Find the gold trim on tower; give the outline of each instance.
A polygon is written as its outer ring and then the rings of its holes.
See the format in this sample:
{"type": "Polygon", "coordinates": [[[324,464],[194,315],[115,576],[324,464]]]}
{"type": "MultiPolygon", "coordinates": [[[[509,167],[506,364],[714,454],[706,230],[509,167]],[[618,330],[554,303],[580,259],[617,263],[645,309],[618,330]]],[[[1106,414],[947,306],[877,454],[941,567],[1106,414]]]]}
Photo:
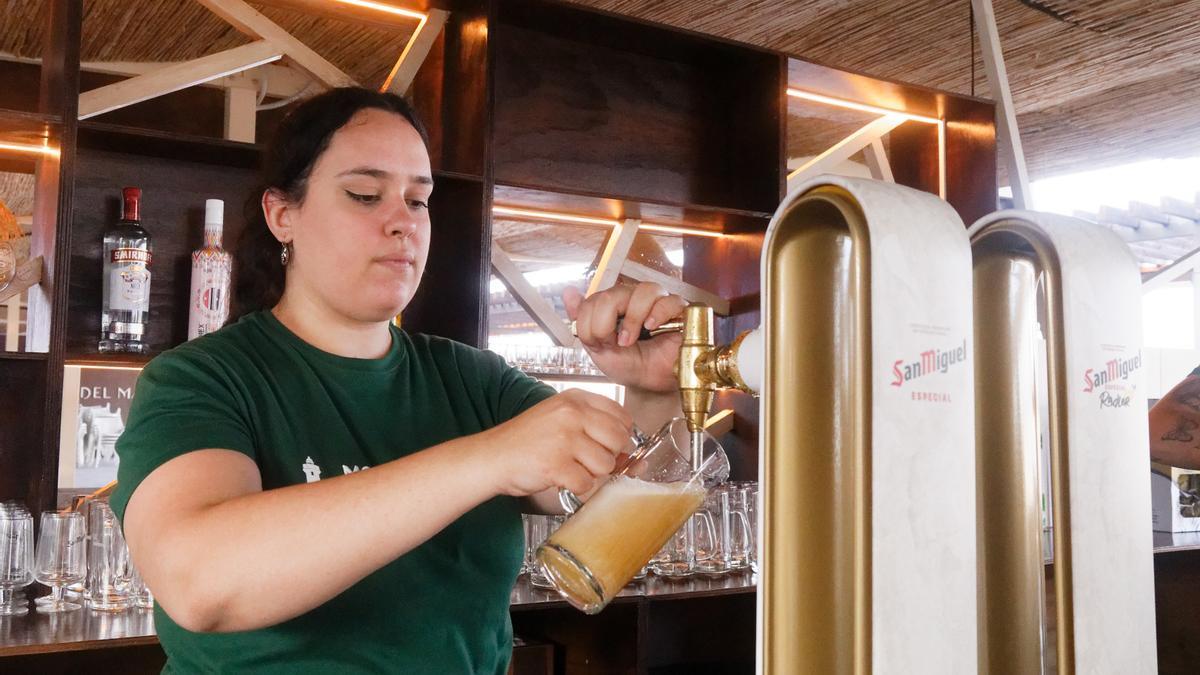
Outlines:
{"type": "Polygon", "coordinates": [[[762,422],[763,536],[760,587],[763,673],[861,674],[871,673],[871,439],[870,262],[867,227],[861,207],[845,188],[821,184],[795,200],[779,218],[764,254],[765,373],[762,422]]]}
{"type": "Polygon", "coordinates": [[[1062,273],[1055,247],[1042,230],[1016,219],[993,222],[973,235],[977,361],[976,371],[978,523],[980,598],[980,671],[991,675],[1020,674],[1041,671],[1042,631],[1042,558],[1037,477],[1037,436],[1033,427],[1034,384],[1032,380],[1036,351],[1031,348],[1037,304],[1036,281],[1040,278],[1045,306],[1051,466],[1057,670],[1062,675],[1074,673],[1074,617],[1067,421],[1067,387],[1062,273]]]}

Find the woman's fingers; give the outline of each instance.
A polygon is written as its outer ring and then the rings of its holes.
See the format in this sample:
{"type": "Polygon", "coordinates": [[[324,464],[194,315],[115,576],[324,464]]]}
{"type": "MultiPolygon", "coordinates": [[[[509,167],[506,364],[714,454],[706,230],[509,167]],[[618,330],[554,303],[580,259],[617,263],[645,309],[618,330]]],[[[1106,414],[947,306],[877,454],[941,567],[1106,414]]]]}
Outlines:
{"type": "Polygon", "coordinates": [[[682,315],[688,303],[680,295],[668,294],[656,298],[646,317],[640,325],[651,330],[660,326],[682,315]]]}
{"type": "Polygon", "coordinates": [[[617,286],[585,299],[579,309],[579,314],[576,320],[577,335],[584,344],[590,346],[612,345],[616,343],[615,338],[617,319],[626,309],[632,290],[625,286],[617,286]]]}
{"type": "Polygon", "coordinates": [[[624,347],[633,345],[637,340],[639,333],[657,302],[668,295],[667,291],[656,283],[644,282],[634,287],[624,312],[624,317],[621,330],[618,337],[618,345],[624,347]]]}

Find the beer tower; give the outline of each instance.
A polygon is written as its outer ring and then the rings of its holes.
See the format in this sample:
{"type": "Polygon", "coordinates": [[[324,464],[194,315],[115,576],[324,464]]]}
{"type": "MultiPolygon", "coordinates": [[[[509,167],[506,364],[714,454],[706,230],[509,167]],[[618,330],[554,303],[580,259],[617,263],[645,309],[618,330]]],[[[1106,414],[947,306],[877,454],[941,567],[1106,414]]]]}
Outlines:
{"type": "Polygon", "coordinates": [[[1056,641],[1053,647],[1059,673],[1155,673],[1156,669],[1147,415],[1141,353],[1141,285],[1135,261],[1125,245],[1113,233],[1073,218],[1021,211],[1001,211],[981,219],[970,230],[974,259],[974,274],[979,535],[980,672],[996,675],[1042,672],[1043,624],[1043,552],[1041,547],[1036,406],[1036,323],[1042,323],[1046,336],[1050,439],[1056,641]]]}
{"type": "MultiPolygon", "coordinates": [[[[758,669],[767,674],[972,673],[977,668],[976,531],[971,255],[965,227],[951,207],[934,196],[889,183],[822,175],[786,196],[769,225],[762,250],[762,326],[726,347],[695,349],[705,331],[688,329],[679,369],[681,390],[727,385],[762,392],[761,479],[758,669]]],[[[702,405],[704,396],[684,395],[685,414],[693,415],[689,401],[702,405]]],[[[694,324],[704,314],[691,308],[686,318],[694,324]]]]}

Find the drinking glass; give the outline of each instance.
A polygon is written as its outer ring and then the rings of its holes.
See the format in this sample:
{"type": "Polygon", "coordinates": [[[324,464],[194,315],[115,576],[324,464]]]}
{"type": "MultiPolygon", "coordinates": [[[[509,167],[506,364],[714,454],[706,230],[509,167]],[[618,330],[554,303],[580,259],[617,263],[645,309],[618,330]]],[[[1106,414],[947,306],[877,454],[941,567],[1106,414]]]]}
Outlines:
{"type": "Polygon", "coordinates": [[[88,505],[88,538],[89,546],[85,596],[89,607],[102,611],[119,611],[127,609],[132,603],[129,593],[132,575],[129,553],[118,521],[108,502],[101,500],[93,500],[88,505]]]}
{"type": "Polygon", "coordinates": [[[671,579],[682,579],[692,576],[698,571],[701,564],[711,556],[716,547],[713,520],[709,514],[702,510],[692,515],[691,519],[676,531],[652,560],[649,567],[656,575],[671,579]]]}
{"type": "Polygon", "coordinates": [[[539,588],[554,588],[554,584],[536,560],[536,551],[566,520],[565,516],[547,515],[533,515],[531,519],[531,527],[533,558],[530,571],[530,584],[539,588]]]}
{"type": "Polygon", "coordinates": [[[17,616],[27,614],[28,609],[22,589],[33,582],[33,527],[31,515],[23,506],[19,509],[11,508],[6,504],[0,511],[0,616],[17,616]]]}
{"type": "MultiPolygon", "coordinates": [[[[685,420],[676,417],[651,437],[641,440],[619,464],[618,468],[606,481],[538,550],[537,559],[557,590],[570,604],[589,614],[598,613],[642,569],[645,564],[703,503],[707,489],[725,480],[729,471],[728,461],[719,444],[705,432],[698,434],[701,444],[697,467],[693,465],[690,433],[685,420]]],[[[574,507],[578,502],[568,491],[560,491],[565,506],[574,507]]]]}
{"type": "Polygon", "coordinates": [[[78,512],[62,512],[48,511],[42,513],[40,523],[41,527],[36,551],[35,578],[38,582],[51,587],[51,601],[37,608],[38,612],[49,613],[78,610],[81,605],[63,600],[64,587],[82,581],[85,575],[86,548],[84,516],[78,512]]]}
{"type": "Polygon", "coordinates": [[[131,564],[132,575],[129,594],[132,606],[141,609],[152,609],[154,605],[154,597],[152,591],[147,587],[139,570],[131,564]]]}
{"type": "Polygon", "coordinates": [[[760,487],[757,481],[747,481],[742,483],[743,502],[750,531],[750,544],[748,565],[753,571],[758,572],[759,531],[758,516],[760,510],[760,487]]]}
{"type": "Polygon", "coordinates": [[[749,563],[749,551],[751,547],[751,531],[744,505],[744,488],[739,484],[725,484],[710,492],[700,513],[711,523],[711,546],[701,554],[698,549],[697,570],[702,573],[719,575],[746,568],[749,563]]]}

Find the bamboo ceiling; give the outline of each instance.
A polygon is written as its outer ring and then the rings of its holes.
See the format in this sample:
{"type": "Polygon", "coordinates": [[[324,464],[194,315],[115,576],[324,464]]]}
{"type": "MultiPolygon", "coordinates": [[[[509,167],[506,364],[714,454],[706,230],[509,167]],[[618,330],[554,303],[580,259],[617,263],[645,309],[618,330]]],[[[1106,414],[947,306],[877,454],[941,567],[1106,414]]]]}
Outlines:
{"type": "MultiPolygon", "coordinates": [[[[1200,0],[992,0],[1032,178],[1144,158],[1200,155],[1200,111],[1193,103],[1200,99],[1200,0]]],[[[981,96],[989,96],[978,47],[971,49],[970,0],[755,0],[743,3],[699,2],[692,0],[572,0],[578,4],[767,47],[829,65],[960,93],[971,93],[974,60],[974,92],[981,96]]]]}
{"type": "MultiPolygon", "coordinates": [[[[1200,111],[1192,104],[1200,95],[1200,0],[993,0],[1030,170],[1033,178],[1149,157],[1200,155],[1200,111]]],[[[576,4],[763,46],[826,64],[959,93],[989,95],[978,50],[972,46],[969,0],[755,0],[739,3],[687,0],[572,0],[576,4]]],[[[83,60],[183,60],[243,44],[248,40],[192,0],[85,0],[83,60]]],[[[412,26],[339,20],[285,8],[291,5],[322,6],[313,0],[264,0],[250,3],[361,82],[368,85],[381,83],[410,34],[412,26]]],[[[41,40],[41,0],[0,0],[5,19],[0,23],[0,51],[34,58],[41,40]]],[[[818,152],[842,126],[800,116],[793,105],[789,154],[800,157],[818,152]]]]}
{"type": "MultiPolygon", "coordinates": [[[[83,37],[81,48],[81,61],[122,61],[145,62],[183,61],[250,43],[250,39],[194,0],[84,0],[83,37]]],[[[277,6],[279,2],[261,3],[250,0],[249,4],[365,86],[380,86],[392,68],[416,26],[416,21],[401,21],[391,25],[336,19],[324,14],[317,15],[277,6]]],[[[28,58],[40,57],[43,21],[34,20],[44,12],[43,0],[0,0],[0,7],[4,7],[4,20],[0,25],[0,51],[28,58]]]]}

